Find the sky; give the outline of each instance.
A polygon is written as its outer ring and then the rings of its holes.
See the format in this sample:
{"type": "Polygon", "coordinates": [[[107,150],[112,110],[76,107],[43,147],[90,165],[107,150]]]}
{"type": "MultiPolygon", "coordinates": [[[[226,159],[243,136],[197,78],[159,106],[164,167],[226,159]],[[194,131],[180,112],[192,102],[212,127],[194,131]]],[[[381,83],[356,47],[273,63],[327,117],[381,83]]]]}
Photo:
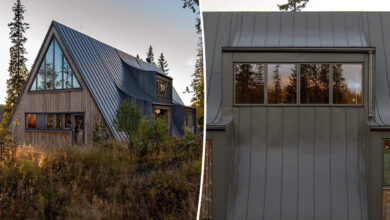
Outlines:
{"type": "MultiPolygon", "coordinates": [[[[65,0],[21,0],[26,9],[25,20],[31,25],[25,36],[29,39],[26,44],[27,56],[27,66],[30,71],[52,20],[59,22],[118,49],[135,56],[139,54],[141,58],[145,60],[147,49],[151,43],[154,49],[156,60],[162,51],[169,64],[169,74],[173,79],[173,84],[186,105],[190,105],[191,94],[183,93],[192,80],[191,76],[194,71],[198,37],[195,28],[195,16],[190,10],[182,8],[182,0],[65,0]]],[[[8,77],[9,51],[11,44],[9,37],[9,29],[7,25],[13,18],[12,6],[15,0],[0,0],[0,104],[4,104],[6,96],[6,81],[8,77]]]]}
{"type": "MultiPolygon", "coordinates": [[[[310,0],[306,7],[303,11],[390,11],[390,1],[388,0],[323,0],[310,0]]],[[[204,11],[279,11],[277,4],[282,4],[287,2],[289,0],[201,0],[201,10],[204,11]]]]}

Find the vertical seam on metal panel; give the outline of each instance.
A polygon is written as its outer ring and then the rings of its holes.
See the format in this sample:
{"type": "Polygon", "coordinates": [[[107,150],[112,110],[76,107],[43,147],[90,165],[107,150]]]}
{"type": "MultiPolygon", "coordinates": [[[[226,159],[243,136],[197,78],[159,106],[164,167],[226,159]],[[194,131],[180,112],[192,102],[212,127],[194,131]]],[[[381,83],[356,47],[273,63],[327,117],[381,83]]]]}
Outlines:
{"type": "Polygon", "coordinates": [[[267,167],[268,159],[268,120],[269,122],[268,115],[268,107],[266,107],[266,147],[265,170],[264,186],[263,209],[263,213],[262,219],[264,220],[265,218],[266,195],[267,193],[266,186],[267,188],[267,171],[268,165],[267,167]]]}
{"type": "Polygon", "coordinates": [[[388,70],[387,55],[385,47],[384,32],[383,22],[382,18],[382,14],[380,13],[378,13],[380,18],[381,29],[381,33],[382,39],[384,50],[384,57],[386,69],[387,86],[388,94],[389,95],[390,95],[389,86],[390,85],[389,81],[388,70]]]}
{"type": "Polygon", "coordinates": [[[333,137],[332,132],[332,109],[330,108],[328,108],[329,112],[329,133],[330,145],[329,152],[329,156],[330,164],[329,162],[330,170],[330,180],[329,178],[330,186],[330,216],[332,220],[333,218],[333,209],[332,204],[333,204],[332,200],[333,196],[332,197],[333,192],[332,181],[332,144],[333,146],[332,141],[333,137]]]}
{"type": "Polygon", "coordinates": [[[331,17],[331,23],[332,29],[331,27],[332,34],[333,44],[334,48],[336,45],[335,41],[335,37],[334,34],[335,36],[334,23],[334,13],[330,13],[331,17]]]}
{"type": "Polygon", "coordinates": [[[300,128],[301,124],[300,119],[300,112],[301,108],[298,108],[297,111],[298,127],[297,131],[298,135],[298,158],[297,175],[297,207],[297,220],[299,219],[299,206],[299,193],[300,189],[299,182],[300,177],[299,173],[300,165],[300,145],[301,147],[300,138],[300,128]]]}
{"type": "Polygon", "coordinates": [[[292,24],[293,22],[292,27],[293,31],[292,34],[293,38],[292,36],[292,44],[294,47],[295,41],[295,13],[292,13],[292,24]]]}
{"type": "Polygon", "coordinates": [[[282,45],[280,44],[281,40],[281,34],[282,20],[282,13],[279,13],[279,32],[278,36],[279,34],[278,39],[278,46],[282,45]]]}
{"type": "Polygon", "coordinates": [[[346,32],[347,44],[348,46],[352,45],[350,43],[348,30],[347,17],[346,13],[343,13],[344,19],[344,23],[346,32]]]}
{"type": "Polygon", "coordinates": [[[346,185],[347,203],[347,219],[349,219],[349,189],[348,166],[348,149],[349,145],[348,140],[347,116],[347,108],[343,108],[344,110],[344,122],[345,130],[344,128],[345,136],[345,162],[346,166],[345,170],[346,174],[346,185]]]}
{"type": "Polygon", "coordinates": [[[360,219],[362,219],[362,212],[363,206],[362,204],[361,193],[363,193],[361,189],[361,184],[362,184],[360,180],[361,180],[360,167],[360,159],[361,143],[360,139],[361,127],[359,124],[360,120],[360,109],[357,110],[358,114],[358,132],[357,139],[358,143],[357,150],[357,157],[358,161],[357,162],[358,180],[359,180],[358,183],[359,192],[358,194],[359,198],[360,212],[360,219]]]}
{"type": "Polygon", "coordinates": [[[241,44],[240,45],[241,39],[243,28],[243,18],[244,14],[242,13],[240,13],[240,28],[238,41],[236,46],[240,46],[241,44]]]}
{"type": "Polygon", "coordinates": [[[255,27],[256,17],[257,13],[254,13],[253,23],[252,34],[251,41],[250,45],[253,46],[254,35],[255,31],[255,27]]]}
{"type": "Polygon", "coordinates": [[[365,18],[367,19],[365,19],[367,23],[368,33],[369,43],[371,47],[371,34],[369,22],[368,13],[365,13],[365,18]]]}
{"type": "MultiPolygon", "coordinates": [[[[357,19],[355,20],[357,20],[359,35],[358,33],[361,44],[362,48],[364,45],[363,40],[361,34],[362,36],[363,32],[361,28],[360,17],[361,17],[360,14],[361,13],[357,14],[356,15],[357,19]]],[[[365,45],[368,46],[370,45],[365,45]]]]}
{"type": "Polygon", "coordinates": [[[283,180],[284,180],[283,176],[284,158],[284,122],[285,116],[284,118],[285,108],[282,108],[282,112],[281,131],[281,140],[282,138],[281,151],[282,155],[281,156],[281,164],[282,162],[281,171],[281,191],[280,202],[279,219],[281,219],[283,208],[283,201],[282,203],[283,197],[283,191],[284,193],[283,186],[283,180]]]}
{"type": "Polygon", "coordinates": [[[266,27],[266,31],[265,38],[264,47],[268,46],[267,45],[268,35],[269,30],[268,29],[268,21],[269,13],[266,13],[266,22],[265,20],[266,27]]]}
{"type": "Polygon", "coordinates": [[[319,13],[318,20],[319,34],[320,46],[324,45],[322,43],[322,34],[321,21],[321,17],[322,13],[319,13]]]}
{"type": "MultiPolygon", "coordinates": [[[[208,87],[207,94],[207,100],[209,99],[210,89],[212,79],[213,75],[214,57],[215,59],[216,48],[218,36],[219,25],[220,13],[218,13],[217,25],[215,37],[214,43],[214,47],[212,59],[212,62],[210,70],[211,71],[210,80],[208,87]]],[[[221,73],[222,75],[222,72],[221,73]]]]}
{"type": "Polygon", "coordinates": [[[316,192],[316,183],[315,179],[316,175],[315,169],[316,161],[316,121],[315,123],[316,108],[314,108],[313,111],[313,146],[314,150],[313,161],[313,196],[313,215],[313,219],[315,219],[316,215],[315,216],[316,210],[316,202],[315,198],[316,192]]]}
{"type": "Polygon", "coordinates": [[[305,40],[305,45],[307,48],[308,44],[308,27],[307,14],[305,13],[303,14],[305,18],[305,35],[306,33],[305,40]]]}
{"type": "Polygon", "coordinates": [[[249,108],[250,112],[250,151],[249,168],[249,180],[248,185],[246,209],[246,214],[245,219],[248,219],[248,215],[249,197],[249,193],[251,185],[251,172],[252,166],[251,168],[252,162],[252,152],[253,144],[252,133],[253,129],[252,124],[253,112],[253,108],[249,108]]]}

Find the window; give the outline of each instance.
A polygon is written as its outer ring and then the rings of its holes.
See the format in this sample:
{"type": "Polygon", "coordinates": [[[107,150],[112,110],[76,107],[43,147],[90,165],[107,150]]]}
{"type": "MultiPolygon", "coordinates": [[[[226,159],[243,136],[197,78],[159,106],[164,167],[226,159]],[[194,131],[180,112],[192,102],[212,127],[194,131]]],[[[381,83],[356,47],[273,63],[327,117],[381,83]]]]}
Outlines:
{"type": "Polygon", "coordinates": [[[36,114],[26,114],[26,128],[36,128],[36,114]]]}
{"type": "Polygon", "coordinates": [[[47,128],[49,129],[54,127],[54,115],[52,114],[47,114],[46,119],[46,128],[47,128]]]}
{"type": "Polygon", "coordinates": [[[264,103],[264,79],[265,65],[261,64],[237,63],[234,65],[235,79],[236,103],[239,104],[260,104],[264,103]]]}
{"type": "Polygon", "coordinates": [[[188,127],[192,128],[194,125],[194,119],[193,117],[194,111],[190,109],[186,109],[185,112],[185,126],[188,127]]]}
{"type": "Polygon", "coordinates": [[[390,209],[390,140],[384,140],[383,147],[383,180],[382,187],[383,213],[383,219],[389,219],[390,215],[389,211],[390,209]]]}
{"type": "Polygon", "coordinates": [[[61,129],[63,127],[62,124],[62,114],[56,114],[56,121],[55,125],[56,129],[61,129]]]}
{"type": "Polygon", "coordinates": [[[329,103],[329,64],[300,64],[300,95],[302,104],[325,104],[329,103]]]}
{"type": "Polygon", "coordinates": [[[235,100],[235,104],[339,104],[362,104],[363,78],[363,63],[350,64],[342,63],[298,63],[294,64],[280,63],[234,63],[234,78],[235,100]]]}
{"type": "Polygon", "coordinates": [[[268,82],[267,86],[268,92],[268,103],[276,104],[283,103],[296,103],[297,81],[297,70],[295,64],[268,64],[268,82]]]}
{"type": "Polygon", "coordinates": [[[363,70],[361,64],[333,64],[333,102],[337,104],[362,104],[362,76],[363,70]]]}
{"type": "Polygon", "coordinates": [[[49,90],[74,89],[81,88],[79,82],[71,68],[68,62],[61,49],[57,40],[53,38],[53,39],[50,45],[42,62],[38,72],[34,81],[30,88],[30,91],[49,90]]]}
{"type": "Polygon", "coordinates": [[[169,82],[161,79],[156,79],[156,92],[157,96],[164,97],[169,97],[169,82]]]}
{"type": "Polygon", "coordinates": [[[72,123],[72,119],[71,114],[65,114],[65,121],[64,126],[65,124],[65,129],[71,129],[72,123]]]}

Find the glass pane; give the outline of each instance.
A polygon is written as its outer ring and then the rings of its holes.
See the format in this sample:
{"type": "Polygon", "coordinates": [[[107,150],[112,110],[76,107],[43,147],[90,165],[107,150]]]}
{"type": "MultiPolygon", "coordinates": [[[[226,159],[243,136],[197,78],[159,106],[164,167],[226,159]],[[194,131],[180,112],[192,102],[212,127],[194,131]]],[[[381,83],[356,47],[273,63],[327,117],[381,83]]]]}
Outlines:
{"type": "Polygon", "coordinates": [[[54,126],[54,115],[52,114],[47,114],[46,119],[46,127],[49,128],[53,128],[54,126]]]}
{"type": "Polygon", "coordinates": [[[70,66],[67,61],[65,57],[64,57],[63,61],[64,63],[63,67],[64,77],[64,88],[72,88],[72,72],[70,66]]]}
{"type": "Polygon", "coordinates": [[[55,89],[62,89],[62,75],[61,71],[62,67],[62,50],[61,50],[57,41],[55,41],[55,49],[54,47],[55,55],[55,67],[54,71],[55,83],[55,89]]]}
{"type": "Polygon", "coordinates": [[[169,82],[159,79],[156,79],[156,92],[157,96],[168,97],[169,95],[169,82]]]}
{"type": "Polygon", "coordinates": [[[46,54],[46,89],[53,89],[54,87],[53,82],[54,84],[54,60],[53,53],[54,45],[54,41],[52,41],[46,54]]]}
{"type": "Polygon", "coordinates": [[[301,78],[300,84],[301,88],[300,89],[301,93],[300,95],[302,104],[329,104],[329,64],[300,64],[300,80],[301,78]]]}
{"type": "Polygon", "coordinates": [[[72,123],[72,121],[71,114],[65,114],[65,124],[64,122],[65,126],[66,129],[71,129],[72,123]]]}
{"type": "Polygon", "coordinates": [[[31,85],[30,89],[31,91],[35,91],[37,87],[37,77],[36,77],[31,85]]]}
{"type": "Polygon", "coordinates": [[[264,79],[265,65],[261,64],[238,63],[234,64],[235,80],[235,99],[237,104],[260,104],[264,103],[264,79]]]}
{"type": "Polygon", "coordinates": [[[77,78],[73,72],[72,70],[73,84],[73,88],[80,88],[80,85],[77,79],[77,78]]]}
{"type": "Polygon", "coordinates": [[[383,158],[384,167],[383,165],[384,172],[383,179],[384,183],[382,184],[389,186],[390,186],[390,140],[385,140],[384,143],[384,149],[383,154],[384,160],[383,158]]]}
{"type": "Polygon", "coordinates": [[[56,129],[62,129],[63,125],[62,127],[62,114],[56,114],[56,129]]]}
{"type": "Polygon", "coordinates": [[[37,76],[37,90],[44,90],[45,88],[45,60],[43,60],[38,73],[37,76]]]}
{"type": "Polygon", "coordinates": [[[36,114],[26,114],[26,128],[36,128],[36,114]]]}
{"type": "Polygon", "coordinates": [[[333,103],[338,104],[362,104],[362,80],[363,64],[334,64],[333,67],[333,103]]]}
{"type": "Polygon", "coordinates": [[[274,104],[275,103],[285,103],[292,104],[296,103],[297,76],[297,70],[295,64],[268,64],[268,81],[267,85],[268,95],[268,103],[274,104]]]}

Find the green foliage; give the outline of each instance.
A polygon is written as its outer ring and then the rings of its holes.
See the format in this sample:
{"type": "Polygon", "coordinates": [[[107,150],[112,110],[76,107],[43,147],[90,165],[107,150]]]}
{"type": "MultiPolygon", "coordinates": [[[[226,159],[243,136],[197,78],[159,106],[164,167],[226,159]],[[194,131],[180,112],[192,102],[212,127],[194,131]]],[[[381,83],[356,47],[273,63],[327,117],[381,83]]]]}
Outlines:
{"type": "Polygon", "coordinates": [[[288,0],[288,3],[279,5],[278,4],[279,10],[284,11],[291,11],[298,12],[302,10],[302,9],[306,7],[306,4],[310,1],[308,0],[288,0]]]}
{"type": "Polygon", "coordinates": [[[128,144],[129,149],[136,148],[138,144],[139,134],[139,128],[141,124],[142,120],[142,116],[140,110],[139,111],[134,101],[130,106],[129,102],[126,101],[125,100],[116,112],[116,119],[114,119],[114,123],[116,124],[118,131],[123,132],[124,132],[127,138],[128,144]]]}
{"type": "Polygon", "coordinates": [[[0,160],[0,219],[144,219],[194,219],[196,216],[201,166],[201,157],[202,149],[201,145],[194,145],[188,136],[185,141],[168,136],[165,143],[158,148],[151,149],[143,156],[141,160],[137,152],[131,151],[114,141],[109,141],[95,146],[80,148],[69,147],[53,149],[45,149],[26,147],[18,149],[14,164],[0,160]]]}
{"type": "Polygon", "coordinates": [[[104,121],[100,121],[102,122],[98,123],[94,126],[93,135],[93,143],[96,144],[100,144],[108,140],[109,139],[109,135],[107,129],[106,123],[104,121]]]}
{"type": "Polygon", "coordinates": [[[164,53],[161,53],[159,58],[158,60],[159,68],[165,73],[168,75],[169,73],[168,63],[164,55],[162,54],[164,53]]]}
{"type": "Polygon", "coordinates": [[[195,26],[198,34],[202,33],[200,16],[199,4],[199,0],[182,0],[183,2],[183,8],[187,8],[191,10],[192,12],[196,14],[196,24],[195,26]]]}
{"type": "Polygon", "coordinates": [[[20,0],[16,0],[12,9],[14,13],[14,17],[12,22],[7,25],[10,29],[10,37],[12,45],[9,51],[10,51],[9,74],[10,77],[7,81],[7,92],[6,105],[4,109],[4,114],[2,120],[8,122],[24,85],[27,77],[28,71],[26,65],[27,59],[25,56],[27,53],[24,45],[28,39],[24,35],[25,31],[29,28],[29,24],[24,22],[24,15],[25,9],[20,0]]]}
{"type": "Polygon", "coordinates": [[[16,143],[12,140],[11,135],[11,133],[6,125],[2,124],[1,126],[0,124],[0,161],[4,160],[5,161],[10,161],[12,158],[15,152],[14,151],[16,147],[16,143]]]}
{"type": "Polygon", "coordinates": [[[3,117],[4,109],[5,105],[0,104],[0,122],[2,118],[3,117]]]}

